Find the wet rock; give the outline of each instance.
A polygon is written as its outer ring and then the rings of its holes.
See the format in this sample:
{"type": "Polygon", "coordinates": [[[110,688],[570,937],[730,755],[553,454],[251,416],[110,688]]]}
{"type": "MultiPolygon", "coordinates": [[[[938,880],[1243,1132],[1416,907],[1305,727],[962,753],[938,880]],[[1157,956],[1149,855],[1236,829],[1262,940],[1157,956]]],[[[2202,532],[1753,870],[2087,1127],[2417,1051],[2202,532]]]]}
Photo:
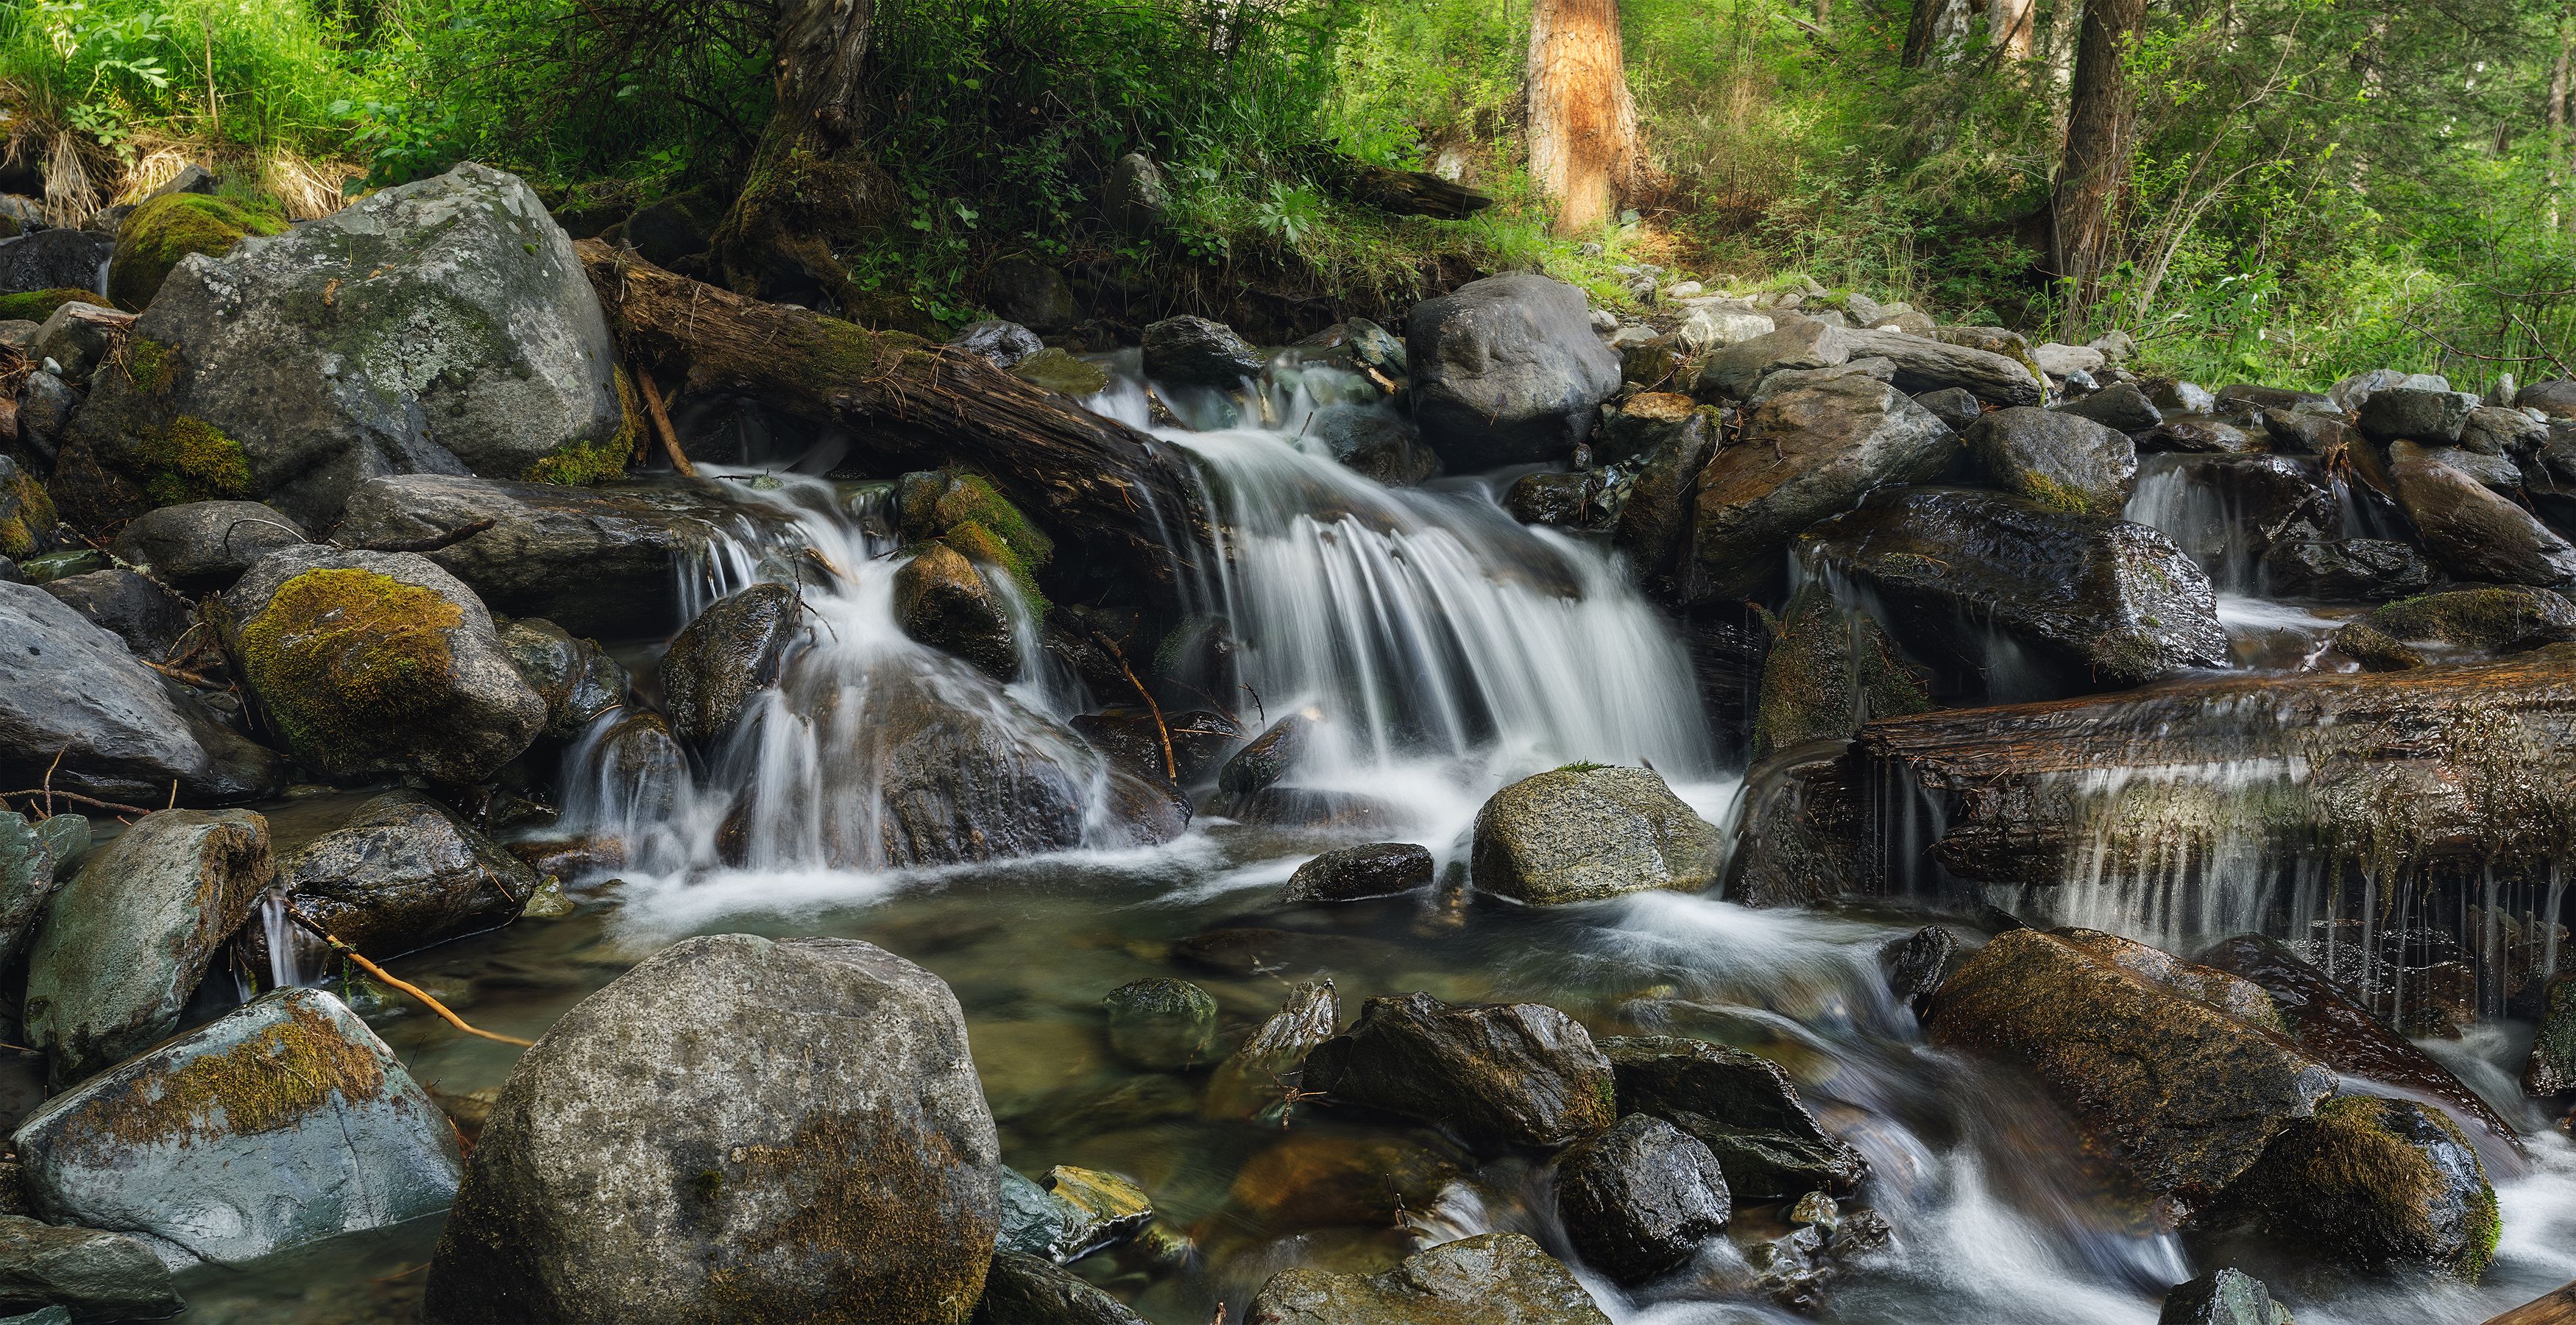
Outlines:
{"type": "Polygon", "coordinates": [[[1153,322],[1144,329],[1142,339],[1143,371],[1152,380],[1230,389],[1259,374],[1264,366],[1263,358],[1230,327],[1204,317],[1184,315],[1153,322]]]}
{"type": "Polygon", "coordinates": [[[1700,891],[1714,883],[1721,852],[1721,834],[1672,794],[1659,775],[1647,769],[1571,765],[1510,784],[1490,798],[1478,813],[1474,829],[1472,875],[1478,889],[1533,906],[1588,901],[1651,888],[1700,891]]]}
{"type": "Polygon", "coordinates": [[[470,163],[437,177],[380,191],[330,217],[241,244],[220,260],[193,253],[177,264],[131,332],[122,370],[102,373],[63,441],[67,462],[96,480],[58,494],[96,524],[158,505],[218,498],[265,500],[312,528],[332,523],[355,484],[379,474],[432,473],[583,483],[618,474],[632,449],[633,430],[611,370],[618,357],[596,297],[563,232],[518,178],[470,163]]]}
{"type": "Polygon", "coordinates": [[[2521,1079],[2526,1093],[2536,1096],[2549,1096],[2576,1089],[2576,975],[2561,975],[2551,979],[2545,989],[2537,1033],[2521,1079]]]}
{"type": "Polygon", "coordinates": [[[2418,529],[2425,551],[2445,570],[2461,579],[2507,584],[2556,585],[2576,578],[2576,548],[2519,506],[2409,443],[2391,445],[2389,470],[2396,497],[2418,529]]]}
{"type": "Polygon", "coordinates": [[[1109,373],[1098,364],[1080,358],[1062,348],[1048,347],[1026,358],[1011,370],[1017,376],[1043,389],[1077,400],[1096,395],[1109,387],[1109,373]]]}
{"type": "Polygon", "coordinates": [[[1293,985],[1281,1011],[1270,1016],[1219,1065],[1210,1082],[1205,1105],[1209,1117],[1237,1119],[1276,1117],[1285,1104],[1285,1092],[1300,1085],[1306,1059],[1313,1050],[1335,1034],[1339,1010],[1331,981],[1293,985]]]}
{"type": "Polygon", "coordinates": [[[1573,1274],[1527,1237],[1513,1233],[1488,1233],[1443,1244],[1416,1254],[1385,1274],[1367,1277],[1300,1268],[1284,1271],[1265,1283],[1250,1304],[1244,1325],[1380,1325],[1400,1321],[1407,1325],[1608,1325],[1609,1319],[1593,1303],[1573,1274]]]}
{"type": "Polygon", "coordinates": [[[1206,1062],[1217,1033],[1218,1005],[1206,991],[1186,981],[1160,977],[1132,982],[1113,990],[1104,1000],[1111,1052],[1133,1066],[1156,1071],[1177,1071],[1206,1062]]]}
{"type": "Polygon", "coordinates": [[[618,803],[630,806],[640,822],[651,822],[667,816],[676,805],[678,792],[689,782],[689,766],[686,752],[662,715],[638,710],[621,717],[602,735],[597,750],[597,770],[604,793],[618,803]]]}
{"type": "Polygon", "coordinates": [[[1958,953],[1958,940],[1948,929],[1933,924],[1880,947],[1878,960],[1886,973],[1890,990],[1900,1000],[1922,1010],[1951,970],[1958,953]]]}
{"type": "Polygon", "coordinates": [[[2261,575],[2268,591],[2282,596],[2337,601],[2372,601],[2420,593],[2438,578],[2433,566],[2411,545],[2393,540],[2351,539],[2332,541],[2288,541],[2276,544],[2261,557],[2261,575]]]}
{"type": "Polygon", "coordinates": [[[1871,498],[1860,509],[1814,527],[1802,540],[1802,552],[1870,590],[1892,613],[1898,636],[1911,646],[1945,653],[1954,668],[1975,675],[1990,666],[1990,631],[1999,632],[2027,650],[2059,685],[2081,690],[2137,684],[2185,667],[2222,665],[2229,652],[2208,577],[2163,534],[2147,526],[2064,514],[2001,494],[1952,489],[1911,489],[1871,498]]]}
{"type": "Polygon", "coordinates": [[[741,511],[695,483],[630,483],[594,489],[427,474],[375,478],[355,486],[333,538],[353,548],[416,550],[471,587],[495,611],[550,620],[577,634],[613,639],[660,638],[679,626],[679,564],[712,541],[714,528],[735,524],[741,511]]]}
{"type": "Polygon", "coordinates": [[[541,735],[558,740],[575,739],[603,714],[624,704],[628,685],[626,672],[595,640],[577,639],[558,625],[540,618],[513,620],[498,628],[495,637],[513,664],[546,706],[547,716],[541,735]]]}
{"type": "Polygon", "coordinates": [[[2405,387],[2390,387],[2371,392],[2358,406],[2356,423],[2367,437],[2383,443],[2404,440],[2425,444],[2443,444],[2459,442],[2470,411],[2477,403],[2474,397],[2446,390],[2405,387]]]}
{"type": "Polygon", "coordinates": [[[535,892],[539,878],[528,867],[474,830],[448,808],[418,792],[394,791],[367,800],[340,826],[280,859],[278,874],[298,908],[369,957],[386,960],[454,937],[507,924],[535,892]]]}
{"type": "Polygon", "coordinates": [[[1914,397],[1916,402],[1954,431],[1963,433],[1980,417],[1983,407],[1973,394],[1962,388],[1951,387],[1922,393],[1914,397]]]}
{"type": "Polygon", "coordinates": [[[1948,427],[1897,389],[1865,377],[1843,377],[1774,396],[1750,412],[1742,438],[1717,452],[1699,478],[1690,573],[1691,597],[1698,603],[1766,596],[1784,576],[1782,547],[1816,522],[1850,509],[1865,493],[1880,486],[1932,482],[1949,473],[1962,451],[1948,427]]]}
{"type": "Polygon", "coordinates": [[[1449,1128],[1481,1148],[1524,1146],[1551,1150],[1605,1129],[1615,1120],[1609,1064],[1580,1025],[1556,1009],[1534,1004],[1458,1007],[1418,994],[1367,999],[1353,1028],[1317,1047],[1307,1058],[1303,1089],[1323,1091],[1337,1103],[1380,1109],[1449,1128]]]}
{"type": "Polygon", "coordinates": [[[1073,291],[1062,270],[1025,255],[1016,255],[997,260],[985,278],[985,296],[994,313],[1001,319],[1019,323],[1041,334],[1069,330],[1081,317],[1073,291]]]}
{"type": "Polygon", "coordinates": [[[2203,416],[2215,413],[2218,407],[2215,395],[2202,386],[2185,380],[2166,378],[2149,378],[2141,383],[2150,402],[2167,414],[2203,416]]]}
{"type": "Polygon", "coordinates": [[[2289,1310],[2274,1301],[2267,1287],[2260,1281],[2229,1266],[2172,1288],[2166,1296],[2156,1325],[2294,1325],[2289,1310]]]}
{"type": "Polygon", "coordinates": [[[1674,599],[1669,577],[1687,546],[1695,486],[1715,449],[1719,420],[1712,410],[1699,412],[1634,464],[1624,501],[1612,526],[1612,542],[1660,599],[1674,599]]]}
{"type": "Polygon", "coordinates": [[[40,369],[28,375],[19,388],[18,402],[19,439],[47,463],[56,463],[61,439],[73,414],[83,401],[82,394],[56,374],[40,369]]]}
{"type": "Polygon", "coordinates": [[[1225,715],[1207,709],[1165,714],[1159,730],[1151,713],[1140,709],[1113,709],[1097,714],[1079,715],[1068,721],[1072,730],[1122,768],[1156,779],[1177,775],[1178,785],[1198,785],[1241,741],[1237,728],[1225,715]],[[1174,766],[1166,768],[1163,745],[1168,735],[1174,766]]]}
{"type": "Polygon", "coordinates": [[[673,640],[658,669],[673,732],[685,740],[709,743],[729,730],[759,692],[776,683],[788,644],[803,628],[801,604],[793,587],[777,584],[758,584],[731,594],[708,607],[673,640]]]}
{"type": "Polygon", "coordinates": [[[998,319],[989,319],[969,324],[947,342],[950,348],[981,356],[998,368],[1009,371],[1045,348],[1036,333],[1016,323],[998,319]]]}
{"type": "Polygon", "coordinates": [[[1606,1037],[1599,1045],[1613,1067],[1618,1110],[1625,1114],[1646,1114],[1668,1121],[1699,1140],[1715,1154],[1735,1196],[1757,1200],[1784,1200],[1814,1190],[1850,1195],[1866,1175],[1868,1166],[1856,1150],[1826,1132],[1804,1105],[1787,1076],[1775,1063],[1738,1049],[1680,1036],[1606,1037]]]}
{"type": "Polygon", "coordinates": [[[2259,1158],[2267,1145],[2334,1091],[2336,1075],[2268,1027],[2249,1023],[2223,1009],[2247,1007],[2264,995],[2222,995],[2217,1002],[2196,995],[2226,990],[2233,976],[2180,963],[2125,940],[2081,930],[2018,930],[1999,935],[1961,966],[1936,994],[1929,1028],[1933,1043],[1995,1055],[2026,1065],[2086,1132],[2147,1192],[2197,1200],[2218,1193],[2259,1158]]]}
{"type": "Polygon", "coordinates": [[[55,1226],[14,1214],[0,1216],[0,1313],[30,1312],[55,1304],[80,1314],[62,1316],[65,1325],[75,1319],[90,1321],[156,1319],[179,1314],[186,1306],[172,1285],[169,1270],[151,1248],[134,1238],[97,1229],[55,1226]]]}
{"type": "Polygon", "coordinates": [[[1745,1264],[1754,1272],[1754,1287],[1774,1304],[1791,1311],[1814,1314],[1823,1304],[1834,1283],[1845,1276],[1859,1260],[1888,1247],[1894,1233],[1883,1217],[1871,1210],[1856,1210],[1838,1217],[1831,1225],[1800,1226],[1787,1235],[1744,1247],[1745,1264]]]}
{"type": "Polygon", "coordinates": [[[42,589],[96,624],[118,636],[138,658],[166,661],[179,640],[195,622],[190,603],[133,571],[111,569],[67,576],[47,582],[42,589]]]}
{"type": "Polygon", "coordinates": [[[1322,445],[1337,461],[1354,472],[1389,486],[1414,486],[1440,473],[1440,458],[1422,443],[1419,431],[1404,417],[1375,405],[1335,404],[1314,411],[1305,427],[1306,436],[1322,445]]]}
{"type": "Polygon", "coordinates": [[[1402,378],[1409,374],[1408,352],[1403,341],[1375,322],[1364,318],[1349,318],[1341,324],[1344,341],[1356,361],[1365,366],[1377,369],[1391,377],[1402,378]]]}
{"type": "Polygon", "coordinates": [[[138,662],[124,642],[39,587],[0,581],[0,778],[18,787],[39,786],[49,775],[57,789],[125,802],[167,803],[174,780],[191,801],[237,801],[272,793],[284,784],[284,768],[277,758],[224,727],[176,685],[138,662]]]}
{"type": "Polygon", "coordinates": [[[409,774],[452,785],[479,783],[527,749],[547,720],[546,707],[500,649],[489,613],[473,593],[450,574],[417,555],[343,551],[321,545],[296,545],[266,555],[215,603],[213,615],[232,667],[299,762],[327,778],[350,782],[409,774]]]}
{"type": "Polygon", "coordinates": [[[430,1270],[424,1318],[447,1323],[759,1318],[902,1325],[961,1320],[980,1296],[998,1230],[996,1135],[967,1048],[963,1018],[947,986],[921,969],[863,941],[723,936],[692,938],[653,956],[575,1007],[520,1059],[492,1112],[430,1270]]]}
{"type": "Polygon", "coordinates": [[[1217,783],[1221,791],[1245,797],[1273,786],[1289,773],[1310,742],[1320,714],[1311,710],[1286,715],[1229,759],[1220,770],[1217,783]]]}
{"type": "Polygon", "coordinates": [[[1642,456],[1667,442],[1691,421],[1699,406],[1690,396],[1668,392],[1640,392],[1620,404],[1604,407],[1595,454],[1596,461],[1614,463],[1642,456]]]}
{"type": "Polygon", "coordinates": [[[1592,428],[1598,406],[1620,387],[1619,361],[1589,330],[1586,298],[1576,287],[1538,275],[1517,272],[1474,281],[1449,294],[1416,304],[1408,316],[1406,335],[1414,415],[1428,443],[1454,471],[1476,472],[1508,464],[1558,460],[1568,457],[1592,428]]]}
{"type": "Polygon", "coordinates": [[[298,987],[273,993],[61,1094],[19,1126],[13,1137],[35,1207],[45,1218],[125,1231],[145,1242],[173,1269],[201,1261],[230,1266],[345,1234],[394,1225],[443,1210],[455,1192],[459,1168],[454,1129],[381,1041],[335,997],[298,987]]]}
{"type": "Polygon", "coordinates": [[[1306,1126],[1294,1130],[1244,1163],[1228,1191],[1228,1203],[1263,1233],[1278,1236],[1313,1228],[1340,1226],[1393,1227],[1404,1212],[1430,1209],[1448,1184],[1463,1175],[1460,1165],[1449,1157],[1413,1140],[1378,1134],[1349,1134],[1306,1126]]]}
{"type": "Polygon", "coordinates": [[[2513,653],[2576,639],[2576,604],[2549,590],[2517,585],[2448,591],[2403,599],[2386,605],[2338,630],[2334,647],[2372,670],[2398,670],[2423,666],[2432,660],[2419,646],[2430,645],[2495,654],[2513,653]]]}
{"type": "Polygon", "coordinates": [[[2040,405],[2046,393],[2040,378],[2021,360],[1998,353],[1893,331],[1860,330],[1843,333],[1850,358],[1885,357],[1896,365],[1895,386],[1909,393],[1955,388],[1968,390],[1983,402],[2001,406],[2040,405]]]}
{"type": "Polygon", "coordinates": [[[1021,661],[1008,605],[971,562],[942,543],[929,543],[897,572],[893,586],[895,619],[913,639],[956,655],[1004,683],[1017,679],[1021,661]]]}
{"type": "Polygon", "coordinates": [[[2168,420],[2138,435],[2134,442],[2141,451],[2198,454],[2243,454],[2261,450],[2262,442],[2255,436],[2231,424],[2205,418],[2182,418],[2168,420]]]}
{"type": "Polygon", "coordinates": [[[135,565],[173,588],[193,595],[230,588],[250,566],[271,551],[308,541],[304,528],[273,508],[255,501],[204,501],[157,508],[133,520],[118,535],[111,549],[119,559],[135,565]]]}
{"type": "Polygon", "coordinates": [[[13,961],[32,935],[63,874],[58,865],[59,854],[54,837],[16,812],[0,811],[0,967],[13,961]]]}
{"type": "Polygon", "coordinates": [[[79,229],[51,228],[0,240],[0,294],[70,289],[98,292],[115,243],[111,237],[79,229]]]}
{"type": "Polygon", "coordinates": [[[2316,1105],[2313,1115],[2291,1123],[2215,1203],[2195,1215],[2196,1232],[2212,1240],[2244,1235],[2367,1271],[2400,1266],[2432,1266],[2474,1282],[2492,1258],[2500,1224],[2495,1197],[2473,1147],[2441,1112],[2414,1101],[2347,1094],[2316,1105]]]}
{"type": "Polygon", "coordinates": [[[31,944],[24,1016],[27,1035],[47,1054],[50,1079],[58,1088],[126,1058],[176,1030],[181,1012],[220,945],[241,927],[270,878],[272,859],[266,820],[251,812],[174,810],[149,814],[87,861],[53,898],[31,944]]]}
{"type": "Polygon", "coordinates": [[[1772,332],[1732,344],[1708,356],[1701,364],[1696,379],[1697,391],[1742,400],[1750,397],[1763,379],[1777,372],[1831,369],[1845,364],[1853,357],[1848,342],[1841,330],[1813,320],[1797,319],[1772,332]]]}
{"type": "Polygon", "coordinates": [[[2162,412],[2134,383],[2115,383],[2081,399],[2055,408],[2052,412],[2080,417],[2126,434],[2152,430],[2164,421],[2162,412]]]}
{"type": "Polygon", "coordinates": [[[1513,518],[1524,523],[1555,527],[1580,528],[1595,522],[1592,499],[1597,489],[1597,477],[1588,471],[1562,473],[1531,473],[1518,478],[1504,496],[1503,507],[1513,518]]]}
{"type": "Polygon", "coordinates": [[[2460,449],[2483,455],[2529,456],[2545,446],[2549,437],[2549,426],[2516,409],[2481,406],[2470,411],[2460,435],[2460,449]]]}
{"type": "Polygon", "coordinates": [[[2069,409],[2049,410],[2017,407],[1995,410],[1985,415],[1961,437],[1969,455],[1997,484],[2047,509],[2082,515],[2116,516],[2137,479],[2137,456],[2126,434],[2069,409]]]}
{"type": "Polygon", "coordinates": [[[1581,1261],[1626,1284],[1644,1282],[1687,1261],[1704,1241],[1722,1234],[1733,1213],[1726,1180],[1708,1147],[1661,1118],[1630,1113],[1605,1133],[1573,1144],[1555,1162],[1555,1190],[1558,1218],[1581,1261]]]}
{"type": "Polygon", "coordinates": [[[1413,843],[1381,843],[1344,848],[1324,853],[1300,865],[1281,892],[1279,900],[1290,904],[1342,902],[1397,895],[1430,886],[1433,880],[1433,861],[1428,850],[1413,843]]]}
{"type": "Polygon", "coordinates": [[[967,1325],[1148,1325],[1115,1298],[1046,1259],[1006,1250],[997,1252],[985,1275],[983,1295],[967,1325]]]}
{"type": "Polygon", "coordinates": [[[1862,801],[1854,795],[1856,778],[1843,741],[1834,740],[1784,749],[1750,767],[1745,778],[1736,843],[1728,858],[1723,893],[1726,900],[1751,908],[1815,906],[1830,903],[1850,892],[1866,890],[1862,801]]]}
{"type": "Polygon", "coordinates": [[[1822,583],[1810,583],[1793,596],[1772,627],[1773,643],[1764,662],[1751,737],[1756,760],[1809,741],[1848,737],[1873,718],[1923,711],[1931,706],[1925,680],[1867,614],[1846,612],[1822,583]]]}
{"type": "Polygon", "coordinates": [[[2576,419],[2576,381],[2557,380],[2532,383],[2521,388],[2514,397],[2516,407],[2535,409],[2554,419],[2576,419]]]}

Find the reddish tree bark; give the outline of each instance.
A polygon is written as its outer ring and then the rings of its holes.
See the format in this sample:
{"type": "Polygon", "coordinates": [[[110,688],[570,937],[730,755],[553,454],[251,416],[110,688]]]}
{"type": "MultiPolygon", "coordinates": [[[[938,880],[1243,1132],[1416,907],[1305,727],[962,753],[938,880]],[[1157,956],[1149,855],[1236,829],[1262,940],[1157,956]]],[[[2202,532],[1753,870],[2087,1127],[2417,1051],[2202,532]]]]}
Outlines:
{"type": "Polygon", "coordinates": [[[1558,205],[1556,229],[1566,235],[1595,229],[1633,192],[1641,163],[1634,100],[1625,79],[1617,0],[1535,0],[1527,66],[1528,130],[1533,175],[1558,205]]]}

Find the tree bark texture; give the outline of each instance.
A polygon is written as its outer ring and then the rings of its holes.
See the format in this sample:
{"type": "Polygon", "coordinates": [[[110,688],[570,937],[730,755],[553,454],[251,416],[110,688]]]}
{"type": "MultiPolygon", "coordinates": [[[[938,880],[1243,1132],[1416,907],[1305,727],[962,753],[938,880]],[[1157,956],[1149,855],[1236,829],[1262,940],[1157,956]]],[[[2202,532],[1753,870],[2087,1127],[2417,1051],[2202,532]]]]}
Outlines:
{"type": "Polygon", "coordinates": [[[1212,566],[1210,531],[1195,471],[1176,449],[997,369],[979,355],[932,346],[905,334],[875,332],[807,310],[758,300],[671,273],[598,240],[575,246],[635,371],[685,371],[691,390],[738,390],[794,417],[847,429],[856,450],[892,468],[957,464],[982,474],[1007,498],[1065,539],[1107,549],[1170,604],[1181,586],[1212,566]]]}
{"type": "Polygon", "coordinates": [[[866,117],[863,75],[871,34],[874,0],[786,0],[772,46],[776,103],[742,190],[712,238],[715,268],[729,286],[744,293],[766,294],[788,285],[810,285],[846,302],[851,293],[846,274],[832,255],[831,242],[880,217],[889,192],[883,175],[858,148],[866,117]]]}
{"type": "Polygon", "coordinates": [[[2001,48],[2009,59],[2027,60],[2034,55],[2036,0],[1991,0],[1989,7],[1989,40],[2001,48]]]}
{"type": "Polygon", "coordinates": [[[2137,99],[2126,73],[2125,58],[2145,17],[2146,0],[2088,0],[2083,11],[2063,162],[2053,195],[2054,255],[2057,274],[2074,282],[2072,297],[2077,313],[2094,303],[2100,279],[2118,262],[2119,215],[2129,179],[2137,99]]]}
{"type": "Polygon", "coordinates": [[[1560,234],[1580,234],[1598,227],[1634,189],[1641,162],[1634,100],[1625,78],[1617,0],[1535,0],[1526,73],[1528,134],[1533,175],[1557,205],[1556,228],[1560,234]]]}
{"type": "Polygon", "coordinates": [[[1901,58],[1904,67],[1919,69],[1953,63],[1960,52],[1970,21],[1969,0],[1916,0],[1910,19],[1901,58]]]}

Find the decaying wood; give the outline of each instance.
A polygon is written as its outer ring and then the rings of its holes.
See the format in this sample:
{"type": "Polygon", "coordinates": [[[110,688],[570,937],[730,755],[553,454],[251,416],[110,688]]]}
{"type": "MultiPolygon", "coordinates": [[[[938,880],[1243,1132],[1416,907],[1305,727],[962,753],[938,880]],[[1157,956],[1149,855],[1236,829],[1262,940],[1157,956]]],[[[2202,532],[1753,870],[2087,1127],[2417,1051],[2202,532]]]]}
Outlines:
{"type": "Polygon", "coordinates": [[[1352,165],[1337,183],[1338,190],[1361,202],[1398,215],[1416,215],[1445,220],[1462,219],[1493,205],[1492,197],[1429,172],[1406,171],[1363,163],[1352,165]]]}
{"type": "Polygon", "coordinates": [[[650,373],[638,374],[636,381],[652,427],[661,446],[677,473],[685,477],[697,477],[696,469],[681,447],[667,413],[657,384],[650,373]]]}
{"type": "Polygon", "coordinates": [[[954,463],[982,474],[1006,497],[1063,537],[1106,548],[1165,596],[1208,563],[1213,542],[1195,474],[1183,455],[1148,435],[1099,416],[994,367],[979,355],[942,349],[901,333],[878,333],[804,309],[759,301],[669,272],[593,239],[576,247],[638,374],[685,369],[690,388],[741,391],[788,415],[847,428],[858,451],[890,469],[954,463]]]}
{"type": "Polygon", "coordinates": [[[2490,1318],[2484,1325],[2576,1325],[2576,1283],[2571,1283],[2531,1302],[2490,1318]]]}

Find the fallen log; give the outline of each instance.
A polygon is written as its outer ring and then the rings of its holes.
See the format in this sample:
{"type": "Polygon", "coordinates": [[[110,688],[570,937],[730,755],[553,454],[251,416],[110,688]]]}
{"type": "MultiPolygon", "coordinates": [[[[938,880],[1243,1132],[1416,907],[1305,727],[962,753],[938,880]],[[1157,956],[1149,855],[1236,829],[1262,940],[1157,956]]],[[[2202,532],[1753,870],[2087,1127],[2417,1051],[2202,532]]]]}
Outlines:
{"type": "Polygon", "coordinates": [[[2576,1283],[2571,1283],[2521,1306],[2490,1318],[2483,1325],[2576,1325],[2576,1283]]]}
{"type": "Polygon", "coordinates": [[[981,473],[1006,497],[1065,538],[1102,543],[1164,598],[1211,565],[1213,541],[1195,473],[1179,450],[1002,371],[980,356],[935,346],[901,333],[875,332],[801,308],[756,300],[669,272],[628,251],[588,239],[575,246],[636,373],[686,371],[689,391],[740,391],[794,417],[845,428],[858,451],[893,468],[957,464],[981,473]]]}

